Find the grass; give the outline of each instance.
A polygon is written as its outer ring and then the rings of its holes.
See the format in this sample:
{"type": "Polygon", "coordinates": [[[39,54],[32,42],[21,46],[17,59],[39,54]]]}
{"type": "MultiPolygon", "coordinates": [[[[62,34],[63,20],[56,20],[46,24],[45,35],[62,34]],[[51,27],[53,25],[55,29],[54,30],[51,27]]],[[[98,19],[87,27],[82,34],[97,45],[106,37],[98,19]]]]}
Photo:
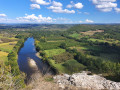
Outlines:
{"type": "Polygon", "coordinates": [[[59,63],[56,64],[54,60],[50,59],[52,60],[49,60],[51,66],[53,66],[56,70],[57,68],[57,71],[61,74],[62,73],[66,73],[70,74],[76,72],[80,72],[80,71],[85,69],[87,67],[81,64],[75,60],[69,60],[65,62],[61,63],[57,64],[59,63]]]}
{"type": "Polygon", "coordinates": [[[49,36],[48,38],[47,36],[47,41],[58,41],[65,40],[67,38],[60,36],[49,36]]]}
{"type": "Polygon", "coordinates": [[[95,30],[97,31],[92,31],[80,32],[83,33],[84,35],[88,35],[91,36],[98,32],[100,33],[105,31],[103,30],[95,30]]]}
{"type": "Polygon", "coordinates": [[[51,57],[65,52],[65,49],[53,49],[49,50],[45,50],[45,54],[46,53],[48,57],[51,57]]]}
{"type": "Polygon", "coordinates": [[[38,44],[42,46],[44,50],[55,49],[59,49],[61,47],[59,47],[61,43],[65,42],[66,43],[68,47],[73,46],[79,45],[80,43],[74,40],[65,38],[65,40],[54,40],[56,41],[52,40],[52,43],[50,40],[46,42],[39,42],[38,44]]]}
{"type": "Polygon", "coordinates": [[[0,58],[0,62],[4,62],[8,60],[7,56],[1,56],[0,58]]]}
{"type": "Polygon", "coordinates": [[[68,47],[71,49],[77,49],[78,51],[81,50],[87,50],[87,48],[82,46],[75,46],[77,47],[74,46],[72,47],[68,47]]]}
{"type": "Polygon", "coordinates": [[[90,50],[94,50],[98,51],[102,49],[102,47],[96,46],[84,45],[80,45],[82,46],[78,46],[68,47],[72,49],[77,49],[77,51],[85,51],[90,50]]]}
{"type": "Polygon", "coordinates": [[[95,41],[102,42],[107,42],[111,44],[114,43],[115,44],[116,42],[116,44],[120,42],[119,40],[110,39],[104,40],[91,38],[89,40],[93,41],[94,43],[95,41]]]}
{"type": "Polygon", "coordinates": [[[50,40],[52,41],[46,41],[49,42],[64,42],[66,40],[60,40],[54,41],[50,40]]]}
{"type": "Polygon", "coordinates": [[[61,43],[62,42],[41,42],[38,44],[42,46],[44,50],[53,49],[59,49],[61,47],[59,47],[61,43]]]}
{"type": "Polygon", "coordinates": [[[56,70],[60,73],[66,73],[67,71],[67,69],[62,65],[65,63],[61,63],[57,64],[56,65],[55,60],[50,59],[49,61],[50,65],[56,69],[58,69],[56,70]]]}
{"type": "Polygon", "coordinates": [[[0,44],[0,50],[4,51],[5,52],[9,52],[7,53],[11,52],[11,51],[17,42],[18,41],[16,41],[12,42],[4,43],[0,44]]]}
{"type": "Polygon", "coordinates": [[[8,60],[7,55],[8,57],[8,53],[6,52],[0,51],[0,62],[4,62],[8,60]]]}
{"type": "Polygon", "coordinates": [[[89,40],[93,41],[96,42],[94,41],[103,42],[109,42],[109,41],[98,39],[90,38],[89,40]]]}
{"type": "Polygon", "coordinates": [[[9,52],[11,52],[11,51],[17,42],[18,39],[17,39],[13,37],[9,38],[11,37],[7,37],[0,34],[0,38],[4,38],[12,40],[12,42],[3,43],[2,41],[0,44],[0,62],[4,62],[8,60],[8,56],[7,58],[9,52]]]}
{"type": "Polygon", "coordinates": [[[77,38],[80,38],[80,34],[76,33],[74,33],[70,35],[69,36],[79,39],[77,38]]]}
{"type": "Polygon", "coordinates": [[[0,57],[3,56],[7,56],[8,54],[8,53],[1,51],[0,52],[0,57]]]}

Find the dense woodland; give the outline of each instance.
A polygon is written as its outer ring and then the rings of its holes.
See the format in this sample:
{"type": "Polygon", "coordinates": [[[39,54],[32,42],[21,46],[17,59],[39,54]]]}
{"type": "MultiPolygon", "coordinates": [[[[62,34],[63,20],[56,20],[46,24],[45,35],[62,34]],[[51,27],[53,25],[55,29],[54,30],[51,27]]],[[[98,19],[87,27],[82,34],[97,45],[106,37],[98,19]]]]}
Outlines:
{"type": "MultiPolygon", "coordinates": [[[[23,87],[25,86],[24,81],[24,74],[20,72],[19,67],[17,63],[17,54],[22,46],[27,37],[34,37],[35,41],[36,50],[39,54],[44,62],[47,62],[56,73],[56,74],[60,74],[65,73],[71,74],[85,70],[87,71],[91,71],[92,73],[101,74],[108,79],[110,79],[116,81],[120,81],[120,25],[49,25],[28,24],[24,25],[0,25],[0,46],[1,44],[0,50],[2,53],[5,52],[7,53],[8,60],[5,61],[4,64],[1,64],[0,67],[1,68],[5,67],[10,74],[15,76],[15,81],[21,79],[19,83],[19,87],[23,87]],[[10,48],[13,48],[9,50],[3,49],[2,44],[10,45],[12,44],[8,42],[12,42],[15,41],[16,39],[15,45],[10,48]]],[[[2,80],[0,79],[0,81],[4,81],[2,80]]]]}

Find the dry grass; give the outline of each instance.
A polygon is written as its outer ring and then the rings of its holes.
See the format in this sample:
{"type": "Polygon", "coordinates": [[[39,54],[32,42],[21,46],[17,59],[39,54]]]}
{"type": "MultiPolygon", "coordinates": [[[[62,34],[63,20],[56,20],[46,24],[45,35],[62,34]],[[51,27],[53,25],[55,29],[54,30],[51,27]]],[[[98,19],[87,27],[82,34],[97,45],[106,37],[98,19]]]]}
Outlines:
{"type": "Polygon", "coordinates": [[[93,31],[81,32],[81,33],[85,35],[90,35],[91,36],[96,33],[99,32],[100,33],[105,31],[103,30],[95,30],[97,31],[93,31]]]}
{"type": "Polygon", "coordinates": [[[17,42],[18,41],[14,41],[14,42],[5,43],[1,43],[0,46],[0,50],[4,51],[5,52],[10,52],[13,48],[17,42]]]}
{"type": "Polygon", "coordinates": [[[0,52],[0,57],[5,56],[9,55],[8,54],[8,53],[1,51],[0,52]]]}

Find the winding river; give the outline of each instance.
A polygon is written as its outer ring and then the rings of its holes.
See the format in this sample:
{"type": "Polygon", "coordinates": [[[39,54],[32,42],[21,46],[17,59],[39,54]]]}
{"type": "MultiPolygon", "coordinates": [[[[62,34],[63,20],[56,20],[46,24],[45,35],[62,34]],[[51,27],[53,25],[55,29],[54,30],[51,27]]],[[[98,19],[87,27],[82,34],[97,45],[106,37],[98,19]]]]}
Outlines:
{"type": "Polygon", "coordinates": [[[18,54],[18,61],[19,69],[23,72],[27,74],[27,78],[29,79],[33,74],[37,74],[37,78],[38,76],[38,74],[46,74],[44,73],[49,74],[53,74],[53,73],[48,64],[44,63],[43,62],[40,58],[36,56],[36,52],[37,54],[34,43],[35,42],[34,38],[31,37],[27,39],[24,43],[24,45],[20,50],[18,54]]]}

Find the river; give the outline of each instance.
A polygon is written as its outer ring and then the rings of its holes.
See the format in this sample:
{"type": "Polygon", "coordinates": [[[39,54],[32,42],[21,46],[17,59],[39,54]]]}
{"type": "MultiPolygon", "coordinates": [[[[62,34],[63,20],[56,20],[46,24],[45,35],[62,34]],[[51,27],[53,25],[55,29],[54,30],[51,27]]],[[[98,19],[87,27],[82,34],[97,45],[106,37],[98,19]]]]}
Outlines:
{"type": "Polygon", "coordinates": [[[34,43],[35,42],[34,38],[31,37],[27,39],[24,43],[24,45],[20,50],[18,54],[18,61],[19,69],[23,72],[27,74],[27,79],[30,79],[31,77],[31,75],[33,79],[33,76],[32,75],[36,75],[38,78],[38,75],[49,74],[53,74],[53,71],[52,71],[47,63],[43,63],[43,61],[38,57],[36,55],[37,52],[36,51],[34,43]]]}

